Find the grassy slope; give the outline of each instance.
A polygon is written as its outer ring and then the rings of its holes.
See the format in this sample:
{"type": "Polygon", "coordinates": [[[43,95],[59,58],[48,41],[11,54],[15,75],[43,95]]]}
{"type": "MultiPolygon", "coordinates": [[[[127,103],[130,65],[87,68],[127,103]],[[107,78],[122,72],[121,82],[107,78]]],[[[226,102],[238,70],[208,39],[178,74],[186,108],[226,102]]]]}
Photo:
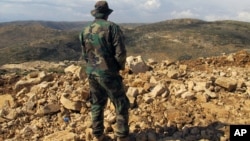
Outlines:
{"type": "Polygon", "coordinates": [[[207,22],[199,20],[191,19],[180,19],[176,20],[172,20],[142,26],[137,28],[133,30],[127,31],[127,36],[128,46],[131,51],[137,54],[144,54],[145,58],[150,58],[161,59],[168,58],[176,60],[187,59],[219,55],[222,53],[229,53],[246,48],[250,49],[250,23],[239,22],[235,21],[227,21],[207,22]]]}
{"type": "Polygon", "coordinates": [[[11,24],[0,26],[0,34],[1,38],[0,43],[0,64],[9,63],[17,63],[25,61],[36,60],[53,60],[57,61],[62,60],[69,59],[71,60],[77,58],[79,55],[80,48],[75,47],[79,45],[78,40],[78,36],[76,32],[70,31],[66,31],[58,30],[46,27],[39,23],[27,23],[25,24],[11,24]]]}

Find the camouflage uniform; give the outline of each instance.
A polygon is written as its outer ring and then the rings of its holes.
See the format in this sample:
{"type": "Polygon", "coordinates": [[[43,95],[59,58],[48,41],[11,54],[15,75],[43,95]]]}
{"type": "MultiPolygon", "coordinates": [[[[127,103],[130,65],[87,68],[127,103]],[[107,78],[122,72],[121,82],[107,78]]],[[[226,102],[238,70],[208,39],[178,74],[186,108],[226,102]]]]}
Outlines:
{"type": "MultiPolygon", "coordinates": [[[[116,136],[120,137],[124,137],[129,134],[128,119],[128,115],[129,101],[125,93],[124,86],[123,88],[122,78],[118,71],[124,69],[126,57],[126,51],[124,43],[124,39],[123,34],[119,26],[112,22],[105,20],[102,16],[102,12],[97,10],[93,10],[91,14],[97,18],[81,32],[80,37],[83,53],[83,58],[87,61],[86,72],[88,74],[90,89],[92,121],[93,136],[100,136],[103,134],[104,128],[103,122],[104,118],[104,109],[109,97],[116,109],[116,119],[117,129],[115,132],[116,136]]],[[[109,11],[105,11],[112,13],[111,8],[109,11]]],[[[98,9],[98,6],[95,7],[98,9]]]]}

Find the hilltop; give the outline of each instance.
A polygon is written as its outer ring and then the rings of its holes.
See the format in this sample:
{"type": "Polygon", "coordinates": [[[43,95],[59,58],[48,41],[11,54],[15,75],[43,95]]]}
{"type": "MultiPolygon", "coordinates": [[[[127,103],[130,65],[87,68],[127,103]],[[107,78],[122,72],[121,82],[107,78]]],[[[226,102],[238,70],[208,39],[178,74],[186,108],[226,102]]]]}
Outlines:
{"type": "MultiPolygon", "coordinates": [[[[128,50],[128,54],[135,55],[143,55],[144,58],[153,58],[156,60],[168,59],[173,60],[185,60],[220,55],[223,53],[232,53],[244,49],[249,49],[250,41],[249,31],[250,27],[250,23],[235,21],[222,21],[208,22],[195,19],[177,19],[147,24],[143,23],[139,24],[128,23],[120,24],[127,40],[125,42],[128,50]]],[[[78,39],[79,34],[81,29],[90,22],[60,22],[38,21],[25,21],[21,22],[0,23],[0,34],[1,38],[0,43],[0,65],[8,63],[18,63],[37,60],[52,61],[57,61],[68,60],[75,61],[79,60],[81,51],[78,39]]]]}

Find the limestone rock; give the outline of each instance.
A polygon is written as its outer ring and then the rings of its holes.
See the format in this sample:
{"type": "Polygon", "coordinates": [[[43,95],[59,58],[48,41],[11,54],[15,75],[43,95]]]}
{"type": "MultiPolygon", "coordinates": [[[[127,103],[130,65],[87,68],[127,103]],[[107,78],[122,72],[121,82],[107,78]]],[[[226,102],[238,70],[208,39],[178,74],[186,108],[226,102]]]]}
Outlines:
{"type": "Polygon", "coordinates": [[[8,106],[13,107],[15,104],[14,99],[10,94],[6,94],[4,95],[0,95],[0,109],[1,109],[5,106],[7,106],[10,107],[8,106]]]}
{"type": "Polygon", "coordinates": [[[72,73],[73,74],[80,79],[81,79],[85,78],[85,74],[83,68],[79,66],[77,66],[73,64],[69,66],[70,67],[65,68],[64,72],[67,73],[72,73]]]}
{"type": "Polygon", "coordinates": [[[153,97],[159,96],[165,92],[166,90],[167,92],[167,88],[162,84],[159,84],[155,86],[152,90],[149,95],[153,97]]]}
{"type": "Polygon", "coordinates": [[[226,88],[226,90],[230,91],[230,92],[235,90],[237,86],[237,81],[231,78],[221,77],[220,77],[216,79],[215,83],[220,86],[224,88],[226,88]]]}
{"type": "Polygon", "coordinates": [[[45,73],[47,72],[41,71],[43,72],[38,72],[28,75],[22,79],[18,81],[15,85],[14,89],[18,91],[25,87],[29,87],[40,83],[41,82],[45,80],[47,81],[52,79],[52,76],[47,74],[45,73]]]}
{"type": "Polygon", "coordinates": [[[169,72],[168,70],[167,76],[172,79],[174,79],[178,78],[178,71],[174,70],[170,70],[169,72]]]}
{"type": "Polygon", "coordinates": [[[36,114],[36,115],[43,116],[47,114],[51,114],[59,111],[60,109],[60,105],[51,103],[52,104],[48,104],[44,106],[40,106],[37,111],[36,114]]]}
{"type": "Polygon", "coordinates": [[[61,104],[66,108],[71,110],[80,111],[82,106],[82,102],[78,101],[73,101],[70,99],[69,99],[64,95],[62,95],[60,99],[61,104]]]}
{"type": "Polygon", "coordinates": [[[191,99],[189,100],[194,99],[195,95],[194,93],[188,91],[188,92],[183,93],[181,96],[183,99],[191,99]]]}
{"type": "Polygon", "coordinates": [[[60,131],[56,132],[45,137],[43,141],[56,141],[54,140],[59,141],[76,141],[77,139],[77,135],[75,133],[68,131],[60,131]]]}
{"type": "Polygon", "coordinates": [[[134,87],[129,87],[126,93],[127,96],[134,97],[138,97],[136,96],[140,93],[139,92],[138,88],[134,87]]]}
{"type": "Polygon", "coordinates": [[[128,66],[132,71],[133,73],[138,74],[136,73],[141,73],[145,72],[149,70],[149,68],[146,64],[142,57],[143,56],[132,57],[134,56],[131,56],[127,57],[126,61],[128,65],[128,66]]]}

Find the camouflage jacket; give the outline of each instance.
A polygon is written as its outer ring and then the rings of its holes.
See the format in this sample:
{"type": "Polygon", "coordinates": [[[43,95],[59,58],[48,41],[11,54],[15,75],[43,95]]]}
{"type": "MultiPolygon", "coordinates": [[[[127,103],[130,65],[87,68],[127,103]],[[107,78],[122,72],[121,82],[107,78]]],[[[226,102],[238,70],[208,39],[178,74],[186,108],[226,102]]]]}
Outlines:
{"type": "Polygon", "coordinates": [[[95,19],[89,26],[85,27],[81,33],[80,34],[80,40],[82,48],[82,54],[87,63],[86,72],[88,74],[94,74],[98,76],[101,76],[107,74],[112,74],[120,72],[118,71],[124,69],[126,58],[126,51],[124,43],[124,37],[122,32],[119,26],[112,22],[101,19],[95,19]]]}

